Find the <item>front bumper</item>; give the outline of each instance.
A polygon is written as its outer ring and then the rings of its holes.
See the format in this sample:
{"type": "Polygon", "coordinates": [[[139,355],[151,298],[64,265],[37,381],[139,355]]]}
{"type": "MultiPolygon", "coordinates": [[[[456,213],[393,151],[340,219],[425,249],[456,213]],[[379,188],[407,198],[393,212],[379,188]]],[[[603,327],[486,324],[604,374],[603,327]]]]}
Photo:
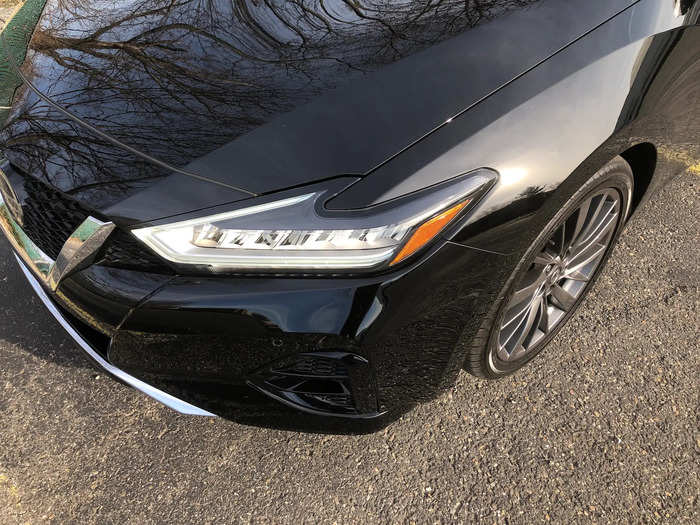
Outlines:
{"type": "Polygon", "coordinates": [[[507,257],[475,250],[444,241],[411,266],[391,274],[362,278],[318,278],[166,275],[100,266],[74,245],[72,253],[82,253],[79,266],[69,256],[59,279],[55,279],[54,262],[46,258],[23,232],[3,203],[2,228],[15,250],[22,271],[48,309],[84,351],[111,375],[182,414],[218,415],[243,422],[290,426],[309,423],[299,416],[298,410],[317,416],[378,420],[395,417],[415,404],[431,399],[453,384],[464,360],[464,342],[474,335],[507,275],[507,257]]]}
{"type": "Polygon", "coordinates": [[[152,386],[130,375],[106,361],[76,330],[54,302],[44,290],[39,282],[19,257],[15,255],[20,268],[34,291],[49,311],[75,342],[101,367],[108,373],[128,385],[142,392],[163,404],[176,411],[184,414],[204,416],[213,416],[214,414],[190,404],[152,386]]]}

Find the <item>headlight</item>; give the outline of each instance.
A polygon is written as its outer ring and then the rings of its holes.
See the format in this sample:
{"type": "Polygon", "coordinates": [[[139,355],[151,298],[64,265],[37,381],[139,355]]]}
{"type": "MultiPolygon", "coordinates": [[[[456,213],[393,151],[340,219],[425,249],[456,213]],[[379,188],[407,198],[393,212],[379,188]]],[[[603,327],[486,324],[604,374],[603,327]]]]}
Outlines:
{"type": "Polygon", "coordinates": [[[178,264],[203,266],[213,270],[257,271],[264,270],[291,270],[308,271],[339,270],[358,271],[379,269],[397,264],[426,246],[496,180],[494,171],[480,170],[445,184],[373,208],[331,212],[323,207],[324,202],[348,184],[348,179],[337,179],[323,186],[309,187],[306,193],[204,217],[132,230],[133,234],[164,258],[178,264]]]}

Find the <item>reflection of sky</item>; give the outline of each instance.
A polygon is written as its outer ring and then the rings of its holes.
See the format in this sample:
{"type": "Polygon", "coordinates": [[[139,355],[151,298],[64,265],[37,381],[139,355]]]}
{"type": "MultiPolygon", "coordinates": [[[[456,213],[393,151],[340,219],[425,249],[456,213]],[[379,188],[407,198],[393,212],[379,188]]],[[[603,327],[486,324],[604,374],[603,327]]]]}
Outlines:
{"type": "MultiPolygon", "coordinates": [[[[449,0],[427,5],[406,0],[244,2],[225,0],[183,0],[176,3],[142,0],[84,2],[77,0],[54,0],[49,3],[21,71],[50,99],[119,141],[179,168],[288,112],[304,106],[342,84],[467,30],[508,10],[536,3],[540,0],[480,0],[476,2],[449,0]]],[[[59,131],[72,127],[53,112],[46,112],[29,97],[17,104],[16,118],[11,130],[13,142],[40,142],[30,134],[44,131],[70,152],[58,152],[49,143],[32,151],[45,157],[38,162],[49,179],[60,178],[54,172],[91,157],[102,157],[107,175],[119,154],[110,145],[73,141],[59,131]],[[58,162],[52,155],[70,156],[70,162],[58,162]]],[[[414,116],[413,128],[403,126],[382,144],[389,155],[428,129],[447,111],[431,111],[429,118],[414,116]]],[[[358,170],[334,167],[323,173],[304,176],[315,179],[358,170]]],[[[384,108],[373,112],[387,121],[387,128],[394,122],[390,111],[384,108]]],[[[88,181],[93,170],[82,168],[87,177],[74,176],[88,181]]],[[[70,131],[89,142],[89,134],[70,131]]],[[[375,83],[367,83],[366,91],[371,92],[375,83]]]]}

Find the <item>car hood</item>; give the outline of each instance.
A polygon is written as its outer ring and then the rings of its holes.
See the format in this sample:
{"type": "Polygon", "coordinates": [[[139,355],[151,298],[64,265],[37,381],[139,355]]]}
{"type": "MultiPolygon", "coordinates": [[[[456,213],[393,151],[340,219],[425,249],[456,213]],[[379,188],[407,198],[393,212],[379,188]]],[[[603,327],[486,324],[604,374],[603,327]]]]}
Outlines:
{"type": "Polygon", "coordinates": [[[1,137],[6,157],[19,169],[108,213],[139,221],[262,194],[340,175],[363,175],[634,2],[630,0],[480,0],[476,2],[410,2],[403,0],[321,1],[141,0],[132,1],[28,0],[17,14],[14,31],[5,30],[3,41],[24,85],[15,86],[14,102],[1,137]],[[166,205],[147,206],[154,195],[162,195],[166,205]]]}

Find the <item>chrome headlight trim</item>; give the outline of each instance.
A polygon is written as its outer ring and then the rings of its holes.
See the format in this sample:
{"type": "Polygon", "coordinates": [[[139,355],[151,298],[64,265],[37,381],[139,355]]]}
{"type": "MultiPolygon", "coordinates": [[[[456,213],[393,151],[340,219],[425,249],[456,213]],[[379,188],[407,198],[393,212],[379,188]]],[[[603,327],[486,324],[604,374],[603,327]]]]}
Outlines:
{"type": "MultiPolygon", "coordinates": [[[[296,229],[283,226],[277,230],[217,228],[217,225],[230,224],[239,218],[268,213],[287,208],[287,213],[310,216],[324,192],[316,192],[195,219],[186,220],[163,225],[132,230],[133,234],[163,258],[177,264],[205,265],[214,270],[237,269],[268,269],[285,270],[296,269],[317,270],[364,269],[376,267],[389,258],[401,244],[396,242],[389,246],[374,246],[365,241],[367,247],[357,248],[320,249],[316,247],[284,245],[284,241],[296,237],[301,239],[305,233],[307,242],[312,236],[346,234],[362,230],[322,228],[320,219],[318,228],[296,229]],[[225,236],[237,235],[248,239],[275,236],[279,238],[274,246],[249,240],[245,245],[227,247],[223,244],[215,246],[199,245],[194,238],[202,227],[216,228],[225,236]]],[[[347,245],[364,243],[359,239],[345,239],[347,245]]]]}
{"type": "MultiPolygon", "coordinates": [[[[193,218],[132,229],[132,233],[161,257],[177,265],[195,267],[210,271],[351,271],[372,271],[387,268],[406,257],[394,258],[406,245],[411,244],[422,225],[436,220],[448,210],[454,211],[425,244],[432,241],[453,219],[460,216],[492,186],[498,176],[494,170],[480,169],[399,199],[368,208],[355,210],[327,210],[323,204],[349,186],[348,179],[337,179],[282,193],[277,196],[266,196],[267,202],[193,218]]],[[[243,202],[231,206],[242,206],[243,202]]]]}

